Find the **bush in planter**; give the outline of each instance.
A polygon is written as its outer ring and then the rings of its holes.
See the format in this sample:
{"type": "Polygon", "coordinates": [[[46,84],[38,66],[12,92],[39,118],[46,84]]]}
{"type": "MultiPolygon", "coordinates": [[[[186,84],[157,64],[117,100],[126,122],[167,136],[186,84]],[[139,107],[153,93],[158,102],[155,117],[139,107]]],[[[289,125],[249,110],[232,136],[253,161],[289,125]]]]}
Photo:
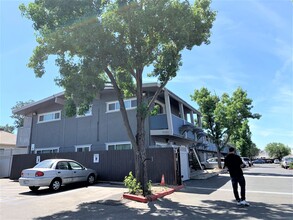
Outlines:
{"type": "Polygon", "coordinates": [[[123,180],[125,186],[128,188],[130,194],[138,194],[142,193],[142,189],[140,184],[133,175],[130,171],[128,176],[125,176],[124,181],[123,180]]]}

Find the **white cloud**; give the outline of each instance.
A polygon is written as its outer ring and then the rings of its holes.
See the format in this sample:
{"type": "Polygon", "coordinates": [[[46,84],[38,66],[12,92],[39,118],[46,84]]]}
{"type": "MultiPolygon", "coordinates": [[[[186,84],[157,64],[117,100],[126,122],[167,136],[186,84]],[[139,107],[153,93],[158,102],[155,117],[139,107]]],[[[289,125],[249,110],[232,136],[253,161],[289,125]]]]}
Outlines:
{"type": "MultiPolygon", "coordinates": [[[[257,13],[259,14],[259,18],[262,18],[265,23],[266,21],[267,25],[273,25],[275,29],[276,28],[281,29],[286,29],[286,23],[287,21],[274,10],[273,9],[266,6],[263,2],[266,2],[264,1],[251,0],[248,2],[256,7],[256,8],[257,13]]],[[[288,7],[292,7],[292,6],[290,1],[283,0],[275,0],[275,3],[282,4],[288,4],[288,7]]]]}

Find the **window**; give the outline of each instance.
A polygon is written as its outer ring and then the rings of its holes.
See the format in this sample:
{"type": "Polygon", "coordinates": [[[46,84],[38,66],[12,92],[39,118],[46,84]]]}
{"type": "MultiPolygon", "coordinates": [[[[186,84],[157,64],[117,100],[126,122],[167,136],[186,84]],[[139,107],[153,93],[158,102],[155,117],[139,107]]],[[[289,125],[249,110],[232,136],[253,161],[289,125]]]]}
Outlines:
{"type": "Polygon", "coordinates": [[[57,111],[55,112],[51,112],[47,113],[39,114],[38,119],[38,123],[48,122],[53,121],[60,120],[61,118],[61,111],[57,111]]]}
{"type": "Polygon", "coordinates": [[[69,163],[72,170],[83,170],[84,169],[83,166],[82,166],[79,164],[75,162],[70,161],[69,163]]]}
{"type": "Polygon", "coordinates": [[[58,153],[59,151],[59,147],[55,147],[53,148],[41,148],[35,149],[34,153],[35,151],[35,154],[52,153],[58,153]]]}
{"type": "Polygon", "coordinates": [[[91,151],[91,145],[79,145],[75,146],[75,152],[87,152],[91,151]]]}
{"type": "Polygon", "coordinates": [[[107,143],[106,146],[107,150],[127,150],[132,149],[132,146],[130,142],[119,142],[115,143],[107,143]]]}
{"type": "MultiPolygon", "coordinates": [[[[112,112],[121,110],[120,109],[120,105],[118,101],[113,101],[115,102],[108,102],[107,105],[107,112],[112,112]]],[[[129,100],[124,100],[124,104],[127,111],[127,109],[132,109],[136,108],[137,104],[137,100],[135,99],[127,99],[129,100]]]]}
{"type": "Polygon", "coordinates": [[[56,169],[65,170],[69,170],[68,162],[64,161],[60,161],[62,162],[58,162],[57,166],[56,164],[56,169]]]}
{"type": "Polygon", "coordinates": [[[92,114],[92,105],[90,105],[89,108],[90,109],[83,114],[78,114],[79,110],[79,109],[77,106],[76,115],[77,113],[76,117],[82,117],[91,116],[92,114]]]}

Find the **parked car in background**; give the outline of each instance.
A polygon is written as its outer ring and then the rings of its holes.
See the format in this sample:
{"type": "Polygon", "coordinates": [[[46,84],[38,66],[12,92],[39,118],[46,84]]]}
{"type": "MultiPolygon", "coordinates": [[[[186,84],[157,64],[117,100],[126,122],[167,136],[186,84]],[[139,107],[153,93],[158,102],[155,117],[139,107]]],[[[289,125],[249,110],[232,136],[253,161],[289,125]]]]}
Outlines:
{"type": "Polygon", "coordinates": [[[246,164],[246,166],[252,166],[253,164],[251,160],[247,157],[241,157],[242,159],[246,164]]]}
{"type": "Polygon", "coordinates": [[[62,185],[66,185],[71,183],[82,182],[87,182],[88,185],[93,184],[96,180],[97,174],[95,170],[84,167],[83,165],[73,160],[65,159],[49,159],[41,162],[34,167],[29,169],[26,169],[21,172],[21,177],[19,178],[19,182],[21,186],[28,186],[31,191],[37,191],[41,187],[49,187],[53,191],[58,191],[62,185]]]}
{"type": "Polygon", "coordinates": [[[275,159],[274,162],[274,164],[279,164],[280,163],[279,159],[275,159]]]}
{"type": "MultiPolygon", "coordinates": [[[[201,162],[201,165],[203,169],[211,169],[218,168],[218,158],[216,157],[212,157],[214,158],[210,158],[205,162],[201,162]]],[[[221,161],[221,165],[223,169],[224,163],[224,159],[222,156],[221,161]]]]}
{"type": "Polygon", "coordinates": [[[280,164],[281,164],[282,167],[286,169],[289,168],[290,164],[293,163],[293,157],[290,157],[286,156],[288,157],[283,157],[280,164]]]}
{"type": "Polygon", "coordinates": [[[263,164],[266,162],[262,159],[255,159],[257,160],[253,160],[253,164],[263,164]]]}

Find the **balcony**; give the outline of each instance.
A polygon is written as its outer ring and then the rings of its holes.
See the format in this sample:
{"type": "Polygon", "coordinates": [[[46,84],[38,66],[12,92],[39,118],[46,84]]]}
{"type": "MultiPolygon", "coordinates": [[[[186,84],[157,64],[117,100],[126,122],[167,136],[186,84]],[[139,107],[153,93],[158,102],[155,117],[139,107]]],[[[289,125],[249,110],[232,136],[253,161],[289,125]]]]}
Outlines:
{"type": "Polygon", "coordinates": [[[193,125],[192,124],[185,120],[177,116],[172,114],[171,117],[173,129],[169,129],[168,124],[167,118],[167,114],[157,114],[159,115],[151,116],[150,119],[150,127],[151,135],[167,135],[180,137],[189,139],[194,140],[195,138],[194,134],[191,132],[187,132],[187,134],[181,134],[180,131],[180,127],[187,124],[193,125]]]}

